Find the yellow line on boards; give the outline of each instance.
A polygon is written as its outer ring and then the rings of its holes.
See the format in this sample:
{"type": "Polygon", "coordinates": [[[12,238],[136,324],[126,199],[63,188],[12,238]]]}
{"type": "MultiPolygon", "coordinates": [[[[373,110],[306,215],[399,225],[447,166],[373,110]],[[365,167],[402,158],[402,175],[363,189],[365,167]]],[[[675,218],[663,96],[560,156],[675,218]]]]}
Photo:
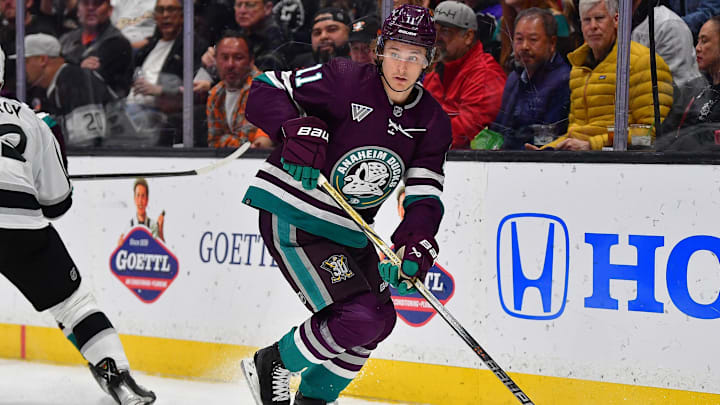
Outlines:
{"type": "MultiPolygon", "coordinates": [[[[487,369],[475,369],[376,359],[370,359],[358,378],[347,388],[344,394],[363,398],[413,403],[448,405],[513,405],[519,403],[501,382],[487,369]]],[[[129,335],[120,335],[133,369],[161,375],[221,381],[236,381],[240,379],[239,360],[253,354],[257,347],[129,335]]],[[[636,405],[715,405],[720,404],[720,395],[695,392],[524,374],[511,373],[513,380],[539,405],[636,405]]],[[[72,364],[85,364],[84,360],[58,328],[27,326],[25,330],[25,347],[27,360],[72,364]]],[[[21,358],[21,325],[0,324],[0,358],[21,358]]]]}

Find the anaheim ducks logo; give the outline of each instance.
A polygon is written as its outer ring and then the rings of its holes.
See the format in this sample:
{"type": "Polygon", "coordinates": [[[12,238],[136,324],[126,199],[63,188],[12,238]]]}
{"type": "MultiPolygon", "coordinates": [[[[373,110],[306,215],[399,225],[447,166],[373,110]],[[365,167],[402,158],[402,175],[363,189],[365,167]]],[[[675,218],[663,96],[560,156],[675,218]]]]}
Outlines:
{"type": "Polygon", "coordinates": [[[361,147],[351,151],[341,158],[333,168],[332,177],[333,186],[342,192],[350,204],[360,209],[373,207],[382,203],[392,192],[400,181],[404,172],[404,164],[398,155],[389,149],[378,147],[361,147]]]}

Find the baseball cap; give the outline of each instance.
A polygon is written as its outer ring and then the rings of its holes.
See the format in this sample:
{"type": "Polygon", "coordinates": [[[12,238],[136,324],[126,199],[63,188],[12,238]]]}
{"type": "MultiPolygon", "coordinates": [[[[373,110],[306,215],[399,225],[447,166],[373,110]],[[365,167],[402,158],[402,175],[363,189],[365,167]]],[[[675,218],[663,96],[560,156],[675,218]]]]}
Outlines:
{"type": "Polygon", "coordinates": [[[39,33],[25,36],[25,57],[45,55],[52,57],[56,57],[60,56],[61,47],[57,38],[48,34],[39,33]]]}
{"type": "Polygon", "coordinates": [[[349,42],[362,42],[369,43],[378,36],[379,24],[377,17],[374,15],[370,15],[353,21],[350,27],[351,29],[349,36],[349,42]]]}
{"type": "Polygon", "coordinates": [[[350,26],[351,20],[349,14],[344,10],[340,8],[334,7],[327,7],[321,9],[316,12],[313,21],[313,25],[318,22],[322,21],[329,20],[337,21],[345,25],[350,26]]]}
{"type": "Polygon", "coordinates": [[[435,9],[435,22],[441,25],[449,26],[477,31],[477,22],[475,13],[472,8],[463,3],[450,0],[439,3],[435,9]]]}

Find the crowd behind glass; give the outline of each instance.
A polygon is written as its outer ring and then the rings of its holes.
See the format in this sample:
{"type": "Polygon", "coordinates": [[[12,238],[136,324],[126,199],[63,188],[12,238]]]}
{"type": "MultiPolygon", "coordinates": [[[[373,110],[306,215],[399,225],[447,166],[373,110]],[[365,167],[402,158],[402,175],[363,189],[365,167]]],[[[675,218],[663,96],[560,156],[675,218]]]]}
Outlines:
{"type": "MultiPolygon", "coordinates": [[[[193,89],[183,87],[183,2],[179,0],[25,0],[25,46],[26,102],[46,119],[67,147],[103,148],[171,146],[183,143],[183,92],[193,91],[193,142],[195,147],[236,147],[247,141],[255,148],[273,148],[269,137],[246,120],[244,112],[251,81],[263,71],[304,69],[340,56],[361,63],[376,63],[374,49],[383,3],[372,0],[194,0],[193,89]]],[[[618,0],[466,0],[462,1],[394,0],[395,7],[408,2],[433,9],[438,35],[438,48],[432,70],[422,77],[424,88],[438,100],[452,121],[453,149],[552,150],[611,150],[614,134],[618,12],[618,0]]],[[[668,151],[714,151],[720,145],[720,0],[633,0],[628,113],[628,149],[668,151]],[[653,90],[648,14],[654,14],[656,95],[653,90]]],[[[16,0],[0,0],[0,44],[7,58],[2,94],[7,97],[16,97],[16,0]]]]}

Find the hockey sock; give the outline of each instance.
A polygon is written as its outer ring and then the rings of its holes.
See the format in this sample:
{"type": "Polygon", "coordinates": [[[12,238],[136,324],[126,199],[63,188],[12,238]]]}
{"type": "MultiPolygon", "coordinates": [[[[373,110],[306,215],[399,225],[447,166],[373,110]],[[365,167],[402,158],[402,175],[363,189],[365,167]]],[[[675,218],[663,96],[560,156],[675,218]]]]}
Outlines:
{"type": "Polygon", "coordinates": [[[321,399],[327,402],[332,402],[336,400],[340,394],[356,376],[365,363],[371,352],[361,347],[357,347],[340,354],[336,357],[325,362],[319,365],[314,365],[306,369],[302,374],[301,383],[299,389],[304,396],[311,398],[321,399]]]}
{"type": "Polygon", "coordinates": [[[129,363],[119,338],[111,323],[104,313],[99,310],[92,294],[84,289],[81,285],[69,298],[49,309],[50,313],[54,316],[66,336],[76,347],[88,362],[95,365],[108,356],[114,360],[119,370],[129,370],[129,363]]]}

